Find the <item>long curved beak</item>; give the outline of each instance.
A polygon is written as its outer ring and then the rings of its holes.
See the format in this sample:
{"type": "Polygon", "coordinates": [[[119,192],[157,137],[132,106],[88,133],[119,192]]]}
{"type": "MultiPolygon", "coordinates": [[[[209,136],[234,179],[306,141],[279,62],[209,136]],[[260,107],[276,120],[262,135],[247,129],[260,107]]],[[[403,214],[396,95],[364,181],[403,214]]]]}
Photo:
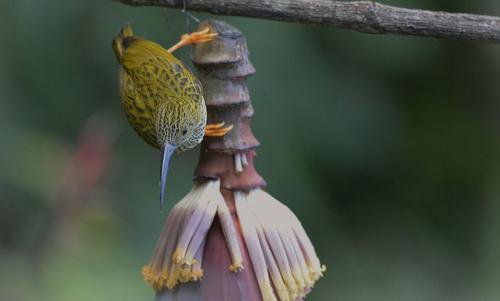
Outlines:
{"type": "Polygon", "coordinates": [[[164,146],[163,152],[161,168],[160,192],[160,210],[162,210],[164,205],[166,184],[169,167],[170,160],[173,153],[177,147],[166,143],[165,148],[164,146]]]}

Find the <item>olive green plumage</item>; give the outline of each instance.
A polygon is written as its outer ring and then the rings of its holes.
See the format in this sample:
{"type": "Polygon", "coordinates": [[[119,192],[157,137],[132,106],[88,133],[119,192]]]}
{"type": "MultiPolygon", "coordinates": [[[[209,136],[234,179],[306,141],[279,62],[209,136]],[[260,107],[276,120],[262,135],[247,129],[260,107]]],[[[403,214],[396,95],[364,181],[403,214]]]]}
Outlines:
{"type": "Polygon", "coordinates": [[[113,47],[118,60],[121,65],[119,73],[120,77],[120,87],[123,107],[129,122],[138,134],[150,145],[159,149],[163,149],[167,143],[173,146],[179,152],[192,148],[201,142],[206,124],[206,110],[200,82],[181,62],[161,46],[153,42],[133,35],[130,25],[125,25],[121,32],[113,41],[113,47]]]}

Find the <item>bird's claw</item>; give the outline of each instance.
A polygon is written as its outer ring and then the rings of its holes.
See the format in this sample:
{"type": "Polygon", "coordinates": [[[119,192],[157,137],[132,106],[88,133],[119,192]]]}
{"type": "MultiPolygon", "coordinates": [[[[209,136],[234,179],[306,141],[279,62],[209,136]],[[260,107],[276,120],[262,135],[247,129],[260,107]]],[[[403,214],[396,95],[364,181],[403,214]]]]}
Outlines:
{"type": "Polygon", "coordinates": [[[189,34],[185,34],[181,36],[181,41],[184,41],[185,45],[208,42],[212,40],[217,36],[217,33],[210,33],[210,29],[211,28],[207,27],[205,29],[189,34]]]}
{"type": "Polygon", "coordinates": [[[218,34],[216,33],[210,33],[210,29],[211,28],[207,27],[205,29],[195,32],[188,34],[184,34],[180,37],[180,41],[176,44],[167,50],[170,53],[182,47],[187,45],[201,43],[208,42],[214,39],[218,34]]]}
{"type": "Polygon", "coordinates": [[[210,137],[221,137],[227,134],[233,127],[233,125],[228,126],[224,127],[225,122],[221,122],[221,123],[207,125],[205,129],[205,136],[210,137]]]}

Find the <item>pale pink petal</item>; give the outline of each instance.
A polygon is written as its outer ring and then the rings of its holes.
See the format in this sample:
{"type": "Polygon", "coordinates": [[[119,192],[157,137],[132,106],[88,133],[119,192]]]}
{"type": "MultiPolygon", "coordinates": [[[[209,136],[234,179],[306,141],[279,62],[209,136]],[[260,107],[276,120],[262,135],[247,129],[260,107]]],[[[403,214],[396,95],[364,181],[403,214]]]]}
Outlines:
{"type": "Polygon", "coordinates": [[[238,234],[235,226],[229,209],[227,206],[225,201],[221,195],[218,201],[219,205],[217,211],[219,220],[221,224],[222,228],[229,250],[232,259],[232,263],[229,268],[231,271],[236,272],[240,271],[243,267],[242,255],[238,239],[238,234]]]}
{"type": "Polygon", "coordinates": [[[256,222],[255,217],[248,206],[247,202],[248,200],[243,192],[236,191],[234,194],[235,203],[238,217],[242,228],[243,236],[245,240],[252,263],[261,292],[263,301],[272,301],[277,300],[270,283],[266,264],[262,248],[259,241],[255,226],[256,222]]]}
{"type": "Polygon", "coordinates": [[[201,184],[197,184],[197,190],[196,201],[193,205],[189,207],[188,212],[186,212],[186,216],[185,221],[183,224],[183,228],[182,233],[177,243],[177,247],[172,257],[175,263],[180,264],[185,256],[186,250],[187,252],[188,245],[194,234],[203,217],[209,202],[209,199],[206,195],[206,191],[210,189],[213,182],[209,181],[201,184]]]}

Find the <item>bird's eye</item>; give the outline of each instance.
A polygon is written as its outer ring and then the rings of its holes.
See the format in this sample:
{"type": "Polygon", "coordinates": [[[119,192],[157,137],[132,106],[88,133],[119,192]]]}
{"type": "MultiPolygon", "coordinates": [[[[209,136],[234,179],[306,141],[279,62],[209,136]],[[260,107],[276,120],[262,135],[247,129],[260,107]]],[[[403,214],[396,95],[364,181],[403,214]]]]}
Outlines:
{"type": "Polygon", "coordinates": [[[184,135],[188,132],[187,131],[185,128],[182,133],[182,135],[184,135]]]}

